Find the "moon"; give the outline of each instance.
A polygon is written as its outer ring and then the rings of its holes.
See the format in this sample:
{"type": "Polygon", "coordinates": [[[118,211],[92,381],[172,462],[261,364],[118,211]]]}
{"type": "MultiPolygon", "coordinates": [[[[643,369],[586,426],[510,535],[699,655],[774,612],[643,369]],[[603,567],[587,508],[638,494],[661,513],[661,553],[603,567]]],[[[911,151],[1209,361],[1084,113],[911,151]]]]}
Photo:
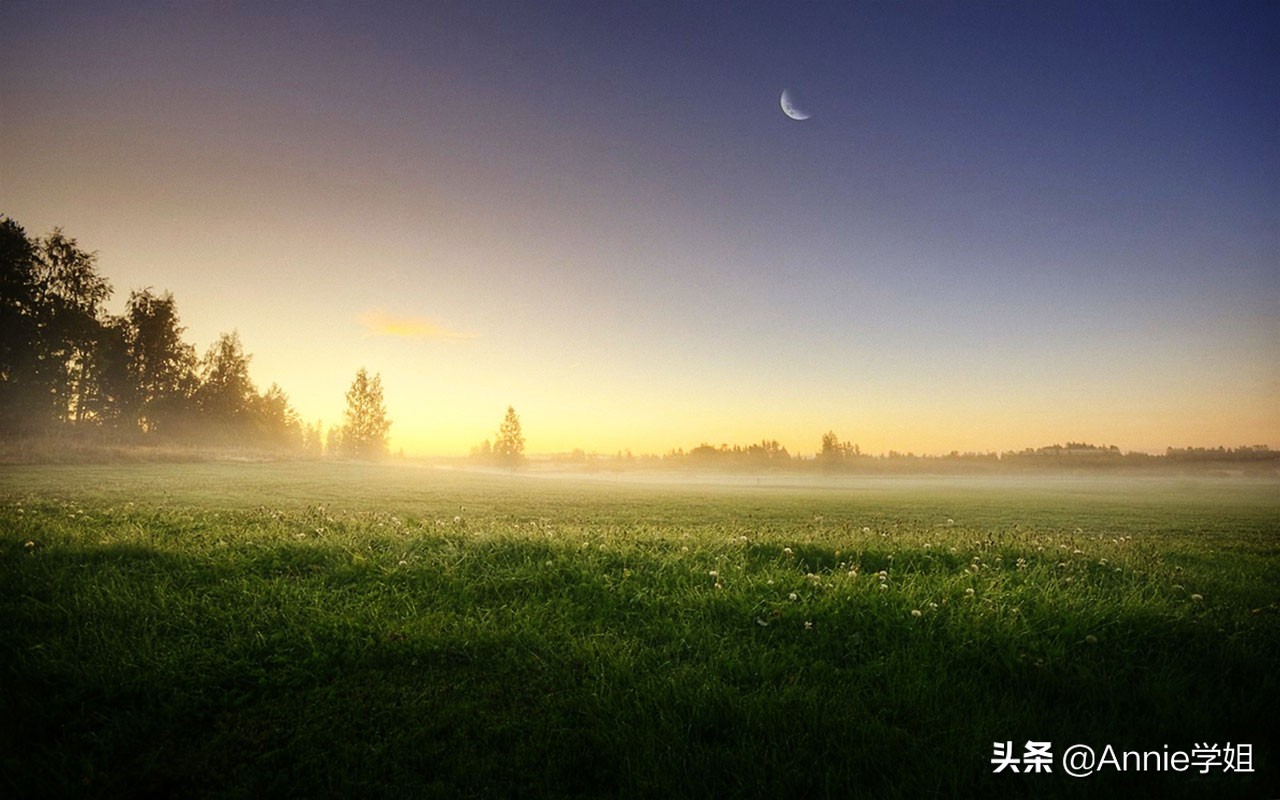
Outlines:
{"type": "Polygon", "coordinates": [[[803,111],[796,106],[788,88],[781,92],[780,103],[782,111],[790,118],[797,121],[801,121],[809,119],[811,114],[803,111]]]}

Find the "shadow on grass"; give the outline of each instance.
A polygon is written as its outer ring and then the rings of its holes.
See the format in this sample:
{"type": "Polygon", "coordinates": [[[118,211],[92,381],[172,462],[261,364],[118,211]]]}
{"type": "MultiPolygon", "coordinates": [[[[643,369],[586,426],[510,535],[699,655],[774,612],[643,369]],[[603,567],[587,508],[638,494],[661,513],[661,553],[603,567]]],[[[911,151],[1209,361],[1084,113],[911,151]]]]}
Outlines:
{"type": "MultiPolygon", "coordinates": [[[[520,570],[565,556],[550,544],[498,540],[460,552],[453,575],[442,567],[395,570],[356,560],[343,547],[284,543],[216,559],[124,545],[2,552],[4,630],[0,637],[7,691],[0,697],[4,784],[13,796],[599,796],[1092,796],[1120,791],[1161,796],[1256,796],[1274,788],[1275,640],[1225,648],[1214,632],[1150,619],[1130,620],[1130,642],[1019,659],[1020,643],[993,629],[938,628],[929,634],[853,607],[829,610],[816,629],[759,627],[721,592],[692,592],[676,599],[606,584],[626,569],[659,572],[662,559],[636,556],[596,574],[570,563],[537,583],[520,570]],[[991,775],[992,742],[1032,740],[1140,749],[1210,740],[1253,741],[1257,771],[1251,776],[1111,776],[1075,783],[1061,776],[991,775]]],[[[833,549],[799,548],[800,569],[827,570],[839,562],[833,549]]],[[[752,547],[748,558],[772,562],[783,552],[752,547]]]]}

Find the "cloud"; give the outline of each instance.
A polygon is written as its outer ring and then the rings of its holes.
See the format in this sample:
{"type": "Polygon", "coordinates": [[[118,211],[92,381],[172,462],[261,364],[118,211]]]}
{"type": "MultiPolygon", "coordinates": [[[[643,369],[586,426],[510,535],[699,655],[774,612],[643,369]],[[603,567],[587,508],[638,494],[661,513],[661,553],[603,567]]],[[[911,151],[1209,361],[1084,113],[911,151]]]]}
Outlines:
{"type": "Polygon", "coordinates": [[[368,335],[381,336],[389,336],[412,339],[465,340],[477,338],[475,334],[449,330],[426,318],[391,315],[380,310],[365,312],[360,318],[360,323],[368,330],[368,335]]]}

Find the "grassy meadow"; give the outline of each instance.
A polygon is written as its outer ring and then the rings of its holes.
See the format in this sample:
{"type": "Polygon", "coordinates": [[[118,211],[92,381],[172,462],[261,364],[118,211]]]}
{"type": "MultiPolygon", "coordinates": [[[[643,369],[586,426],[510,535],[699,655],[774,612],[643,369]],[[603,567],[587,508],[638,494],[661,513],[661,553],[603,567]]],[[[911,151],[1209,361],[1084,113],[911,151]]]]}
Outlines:
{"type": "Polygon", "coordinates": [[[473,474],[407,465],[213,464],[0,467],[0,796],[461,797],[905,797],[1012,796],[1262,797],[1280,794],[1280,488],[1274,482],[1171,478],[846,478],[808,487],[771,478],[675,483],[473,474]],[[992,774],[993,742],[1032,740],[1131,750],[1189,750],[1201,743],[1252,743],[1254,772],[1098,775],[992,774]]]}

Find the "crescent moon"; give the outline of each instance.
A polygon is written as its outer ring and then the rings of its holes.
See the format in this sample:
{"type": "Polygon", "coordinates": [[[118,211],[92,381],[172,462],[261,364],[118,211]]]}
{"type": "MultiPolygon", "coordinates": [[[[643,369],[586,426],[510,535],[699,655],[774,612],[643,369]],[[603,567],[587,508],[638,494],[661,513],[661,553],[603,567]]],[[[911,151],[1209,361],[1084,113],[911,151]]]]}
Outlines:
{"type": "Polygon", "coordinates": [[[795,104],[791,96],[789,89],[784,89],[781,94],[780,103],[782,111],[790,118],[797,121],[801,121],[809,119],[812,115],[799,109],[795,104]]]}

